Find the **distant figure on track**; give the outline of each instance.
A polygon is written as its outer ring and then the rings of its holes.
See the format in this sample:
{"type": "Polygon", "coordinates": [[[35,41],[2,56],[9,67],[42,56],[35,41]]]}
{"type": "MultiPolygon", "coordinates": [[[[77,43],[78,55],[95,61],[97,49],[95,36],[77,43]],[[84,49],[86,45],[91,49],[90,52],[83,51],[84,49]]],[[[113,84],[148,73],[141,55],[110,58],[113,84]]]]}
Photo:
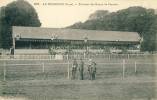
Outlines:
{"type": "Polygon", "coordinates": [[[80,59],[79,70],[79,79],[82,80],[84,79],[84,74],[83,76],[84,72],[84,63],[82,59],[80,59]]]}
{"type": "Polygon", "coordinates": [[[89,61],[88,69],[89,75],[89,79],[91,80],[95,80],[96,70],[96,63],[94,61],[93,62],[91,58],[89,61]]]}
{"type": "Polygon", "coordinates": [[[75,58],[72,65],[72,79],[75,79],[76,77],[76,75],[78,64],[75,58]]]}

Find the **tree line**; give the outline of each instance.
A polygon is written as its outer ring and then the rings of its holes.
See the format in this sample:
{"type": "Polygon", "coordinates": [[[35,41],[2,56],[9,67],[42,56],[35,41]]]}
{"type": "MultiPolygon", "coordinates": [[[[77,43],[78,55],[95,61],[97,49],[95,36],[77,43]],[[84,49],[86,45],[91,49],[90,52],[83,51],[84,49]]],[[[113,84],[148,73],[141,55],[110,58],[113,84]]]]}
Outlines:
{"type": "Polygon", "coordinates": [[[156,41],[157,35],[157,15],[154,9],[147,9],[142,7],[136,6],[132,7],[130,7],[126,9],[119,10],[115,12],[110,12],[106,10],[99,10],[95,12],[89,16],[88,20],[83,23],[82,22],[78,22],[72,25],[67,27],[67,28],[82,29],[98,30],[113,31],[123,31],[138,32],[141,38],[143,38],[143,42],[141,44],[141,51],[151,51],[149,52],[156,51],[157,49],[157,39],[156,41]]]}

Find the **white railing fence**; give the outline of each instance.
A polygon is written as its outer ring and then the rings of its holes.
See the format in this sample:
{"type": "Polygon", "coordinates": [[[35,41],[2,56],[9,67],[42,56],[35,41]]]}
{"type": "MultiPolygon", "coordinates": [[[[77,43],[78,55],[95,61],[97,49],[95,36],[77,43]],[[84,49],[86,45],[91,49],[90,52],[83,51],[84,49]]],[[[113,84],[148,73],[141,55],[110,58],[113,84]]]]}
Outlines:
{"type": "MultiPolygon", "coordinates": [[[[32,80],[51,79],[71,79],[71,73],[72,61],[67,61],[63,62],[57,61],[59,62],[39,62],[41,61],[35,62],[24,62],[26,61],[20,62],[14,62],[1,61],[0,68],[0,80],[6,81],[9,80],[27,80],[34,79],[32,80]]],[[[115,78],[119,78],[124,79],[127,77],[133,77],[131,76],[142,77],[146,76],[149,77],[155,77],[156,70],[157,66],[157,63],[147,62],[149,63],[143,62],[135,62],[137,61],[131,62],[127,62],[126,60],[122,60],[119,62],[111,63],[100,63],[100,62],[96,64],[97,71],[96,74],[96,79],[115,78]]],[[[88,79],[88,74],[87,67],[88,63],[85,63],[84,68],[84,75],[85,79],[88,79]]],[[[79,72],[77,69],[77,77],[79,77],[79,72]]]]}

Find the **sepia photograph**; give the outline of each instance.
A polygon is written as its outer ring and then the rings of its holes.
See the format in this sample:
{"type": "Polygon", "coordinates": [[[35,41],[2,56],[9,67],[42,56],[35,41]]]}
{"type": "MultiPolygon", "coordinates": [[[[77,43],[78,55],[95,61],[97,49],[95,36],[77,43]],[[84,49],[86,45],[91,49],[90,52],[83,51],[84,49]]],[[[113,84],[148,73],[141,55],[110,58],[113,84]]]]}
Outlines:
{"type": "Polygon", "coordinates": [[[157,5],[156,7],[157,1],[153,0],[0,0],[0,100],[157,100],[157,5]]]}

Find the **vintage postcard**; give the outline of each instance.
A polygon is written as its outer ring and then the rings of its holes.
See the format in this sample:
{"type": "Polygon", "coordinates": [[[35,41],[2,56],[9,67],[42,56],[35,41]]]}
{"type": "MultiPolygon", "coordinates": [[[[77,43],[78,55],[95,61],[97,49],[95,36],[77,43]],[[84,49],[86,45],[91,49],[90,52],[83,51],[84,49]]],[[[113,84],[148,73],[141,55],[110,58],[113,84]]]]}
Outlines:
{"type": "Polygon", "coordinates": [[[0,100],[157,100],[157,40],[157,0],[0,0],[0,100]]]}

